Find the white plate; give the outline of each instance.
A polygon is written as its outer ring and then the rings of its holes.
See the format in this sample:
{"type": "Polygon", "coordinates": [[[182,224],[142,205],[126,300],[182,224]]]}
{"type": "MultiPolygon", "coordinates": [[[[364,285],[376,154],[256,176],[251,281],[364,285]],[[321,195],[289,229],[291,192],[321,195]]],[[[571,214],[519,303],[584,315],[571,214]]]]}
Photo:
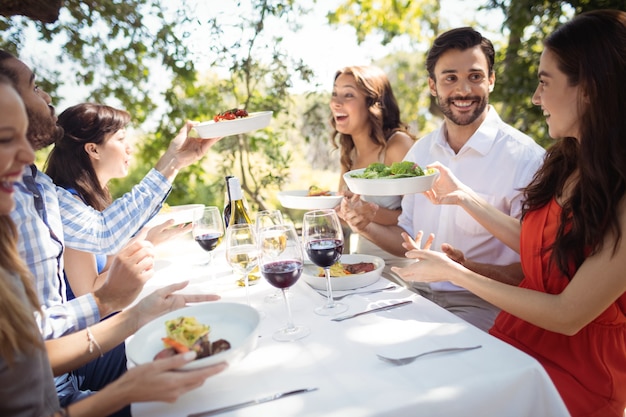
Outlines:
{"type": "Polygon", "coordinates": [[[151,227],[164,223],[168,220],[173,219],[175,225],[186,223],[191,223],[194,219],[194,213],[196,210],[204,208],[204,204],[187,204],[189,205],[171,206],[162,208],[160,212],[155,215],[152,219],[147,222],[146,226],[151,227]]]}
{"type": "Polygon", "coordinates": [[[212,138],[229,136],[241,134],[263,128],[269,125],[272,118],[273,111],[266,111],[262,112],[257,112],[249,113],[248,117],[241,118],[230,120],[225,120],[217,122],[212,121],[203,122],[193,127],[201,138],[212,138]]]}
{"type": "Polygon", "coordinates": [[[294,190],[292,191],[283,191],[278,193],[278,199],[283,207],[288,208],[305,210],[328,209],[336,207],[341,201],[343,197],[342,195],[337,195],[332,191],[330,196],[308,196],[308,190],[294,190]]]}
{"type": "Polygon", "coordinates": [[[209,340],[213,342],[219,339],[224,339],[230,343],[231,348],[218,354],[195,360],[186,364],[180,369],[185,370],[204,367],[223,362],[227,362],[231,366],[239,361],[256,348],[258,338],[260,315],[255,309],[245,304],[224,302],[217,301],[198,304],[177,310],[158,317],[139,329],[126,346],[126,355],[136,365],[152,362],[156,354],[164,348],[161,338],[166,336],[165,321],[182,316],[195,317],[200,323],[210,326],[209,340]]]}
{"type": "Polygon", "coordinates": [[[419,193],[426,191],[430,189],[439,172],[435,169],[433,173],[422,175],[424,176],[402,178],[380,179],[353,178],[352,174],[362,174],[365,169],[360,169],[346,172],[343,177],[346,184],[351,191],[356,194],[365,195],[381,196],[400,195],[419,193]]]}
{"type": "MultiPolygon", "coordinates": [[[[359,274],[355,274],[339,277],[331,277],[331,281],[332,289],[337,291],[346,290],[350,290],[367,286],[377,282],[380,277],[385,264],[382,258],[370,255],[358,254],[345,254],[340,258],[340,262],[344,264],[353,264],[361,262],[371,262],[376,265],[376,269],[370,272],[359,274]]],[[[326,290],[326,278],[318,276],[319,267],[313,264],[308,263],[304,265],[302,277],[308,284],[317,289],[326,290]]]]}

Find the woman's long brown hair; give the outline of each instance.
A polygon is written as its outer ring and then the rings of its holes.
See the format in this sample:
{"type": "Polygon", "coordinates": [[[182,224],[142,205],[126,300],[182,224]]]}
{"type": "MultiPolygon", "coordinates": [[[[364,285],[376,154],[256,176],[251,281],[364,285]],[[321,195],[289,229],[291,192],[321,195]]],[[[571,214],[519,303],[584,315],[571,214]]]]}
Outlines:
{"type": "Polygon", "coordinates": [[[47,160],[45,171],[57,185],[66,188],[73,188],[87,204],[96,209],[101,211],[110,205],[112,199],[107,187],[102,187],[93,167],[91,160],[84,148],[85,144],[91,143],[100,144],[104,143],[107,136],[116,132],[126,127],[130,120],[130,115],[125,111],[101,104],[91,103],[82,103],[68,108],[59,115],[57,124],[64,129],[64,135],[56,143],[47,160]]]}
{"type": "Polygon", "coordinates": [[[580,138],[561,138],[548,150],[545,162],[526,191],[524,214],[545,205],[553,198],[563,195],[564,187],[568,178],[575,178],[571,196],[563,204],[560,224],[553,247],[552,260],[569,279],[588,255],[601,249],[607,234],[614,236],[614,252],[620,243],[621,235],[618,214],[619,204],[625,204],[626,180],[626,13],[615,10],[598,10],[579,15],[546,38],[544,46],[556,56],[559,69],[566,75],[571,86],[580,86],[584,96],[579,104],[580,114],[580,138]]]}
{"type": "MultiPolygon", "coordinates": [[[[415,140],[415,137],[409,131],[408,125],[402,122],[399,107],[387,76],[380,68],[373,66],[350,66],[337,71],[334,80],[343,74],[348,74],[354,77],[357,87],[366,97],[366,103],[368,110],[368,119],[370,127],[370,137],[372,142],[381,146],[381,151],[385,149],[388,140],[395,132],[400,131],[405,133],[415,140]]],[[[333,130],[331,137],[333,146],[341,150],[340,163],[345,170],[349,171],[352,165],[351,154],[354,147],[352,136],[343,134],[337,131],[335,120],[331,116],[331,123],[333,130]]]]}

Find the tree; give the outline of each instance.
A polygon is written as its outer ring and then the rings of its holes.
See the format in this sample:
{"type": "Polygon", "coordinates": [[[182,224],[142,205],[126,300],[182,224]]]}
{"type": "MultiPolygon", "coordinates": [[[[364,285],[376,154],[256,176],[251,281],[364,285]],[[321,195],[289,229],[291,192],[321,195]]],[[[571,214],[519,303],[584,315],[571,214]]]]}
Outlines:
{"type": "MultiPolygon", "coordinates": [[[[580,0],[558,1],[532,0],[489,0],[480,8],[501,10],[505,17],[501,33],[508,33],[508,41],[498,49],[496,72],[497,86],[490,98],[491,102],[497,106],[504,120],[532,136],[541,144],[545,146],[551,143],[546,131],[544,119],[539,109],[531,103],[531,96],[536,86],[537,68],[542,47],[541,41],[564,20],[577,13],[602,8],[626,9],[626,2],[622,0],[580,0]]],[[[329,23],[345,23],[354,26],[361,40],[367,35],[379,31],[383,33],[385,42],[390,42],[395,38],[401,36],[409,36],[416,45],[426,40],[429,33],[419,32],[419,36],[412,27],[420,27],[424,25],[432,30],[433,35],[439,31],[437,25],[431,23],[440,21],[431,14],[420,14],[412,8],[423,8],[433,13],[438,12],[438,1],[407,2],[403,4],[396,0],[374,0],[367,2],[356,0],[345,0],[336,11],[328,16],[329,23]],[[387,18],[386,24],[380,24],[381,15],[387,18]],[[413,26],[408,26],[405,22],[410,22],[413,26]]]]}
{"type": "Polygon", "coordinates": [[[156,131],[145,138],[137,154],[138,168],[126,179],[112,185],[113,194],[118,195],[141,177],[166,146],[186,119],[209,120],[217,113],[229,108],[244,107],[250,111],[272,109],[279,121],[266,130],[224,139],[215,147],[207,163],[189,169],[180,174],[168,202],[177,203],[196,201],[217,204],[222,199],[223,173],[237,171],[246,193],[255,206],[264,207],[267,199],[267,190],[283,183],[291,156],[286,133],[290,126],[287,119],[278,116],[289,113],[291,104],[288,90],[295,75],[307,79],[312,73],[302,62],[293,62],[281,48],[282,37],[268,37],[265,28],[280,24],[288,30],[297,30],[297,17],[307,12],[292,0],[260,0],[238,1],[236,19],[229,21],[228,16],[216,15],[203,22],[196,11],[204,2],[170,2],[159,0],[65,0],[58,20],[51,25],[18,17],[0,18],[0,46],[19,55],[22,51],[27,31],[35,29],[41,42],[59,47],[58,62],[64,67],[63,71],[48,71],[37,55],[31,54],[31,61],[36,69],[43,88],[58,102],[58,87],[69,80],[69,73],[76,83],[89,90],[84,99],[115,105],[129,111],[139,126],[147,120],[157,124],[156,131]],[[200,57],[191,53],[188,41],[198,32],[202,32],[208,47],[205,52],[215,70],[225,69],[226,75],[198,74],[195,64],[200,57]],[[165,111],[158,107],[161,101],[165,103],[165,111]]]}
{"type": "Polygon", "coordinates": [[[60,9],[62,4],[62,0],[5,0],[0,3],[0,15],[7,17],[10,17],[16,15],[22,15],[34,20],[40,21],[44,23],[54,23],[58,18],[60,9]]]}

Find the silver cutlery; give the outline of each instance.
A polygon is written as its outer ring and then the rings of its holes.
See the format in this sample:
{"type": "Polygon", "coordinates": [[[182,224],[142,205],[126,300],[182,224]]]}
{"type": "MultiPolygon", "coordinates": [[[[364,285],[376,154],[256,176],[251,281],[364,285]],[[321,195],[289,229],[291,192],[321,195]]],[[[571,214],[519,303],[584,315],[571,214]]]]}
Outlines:
{"type": "MultiPolygon", "coordinates": [[[[389,286],[382,288],[367,290],[361,291],[357,291],[345,294],[338,296],[333,295],[333,299],[336,301],[352,295],[371,294],[381,292],[388,290],[396,289],[397,287],[394,285],[389,285],[389,286]]],[[[328,297],[327,296],[326,292],[321,290],[315,289],[316,292],[324,297],[328,297]]]]}
{"type": "Polygon", "coordinates": [[[385,362],[395,365],[403,365],[411,363],[420,357],[427,355],[446,352],[452,352],[467,351],[477,349],[482,347],[482,345],[475,345],[477,346],[463,347],[457,347],[437,349],[428,351],[415,355],[402,358],[391,358],[378,354],[377,353],[378,358],[385,362]]]}
{"type": "Polygon", "coordinates": [[[316,390],[319,388],[306,388],[291,391],[278,393],[233,405],[202,412],[189,414],[187,417],[204,417],[211,416],[230,411],[246,407],[264,403],[276,400],[290,396],[298,394],[311,392],[316,390]]]}
{"type": "Polygon", "coordinates": [[[403,306],[411,304],[413,302],[410,300],[399,302],[400,303],[391,304],[376,308],[349,315],[338,317],[333,318],[330,320],[339,322],[345,320],[357,317],[363,315],[381,311],[389,310],[403,306]]]}

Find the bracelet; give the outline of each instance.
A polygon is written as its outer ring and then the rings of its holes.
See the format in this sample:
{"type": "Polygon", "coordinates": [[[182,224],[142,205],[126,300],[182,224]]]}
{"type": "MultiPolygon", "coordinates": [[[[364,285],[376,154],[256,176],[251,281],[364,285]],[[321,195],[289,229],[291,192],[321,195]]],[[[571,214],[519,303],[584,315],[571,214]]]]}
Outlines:
{"type": "Polygon", "coordinates": [[[86,328],[88,342],[89,352],[89,353],[93,353],[94,350],[93,347],[95,345],[99,351],[100,357],[103,357],[103,353],[101,347],[95,338],[91,331],[89,327],[86,328]]]}

